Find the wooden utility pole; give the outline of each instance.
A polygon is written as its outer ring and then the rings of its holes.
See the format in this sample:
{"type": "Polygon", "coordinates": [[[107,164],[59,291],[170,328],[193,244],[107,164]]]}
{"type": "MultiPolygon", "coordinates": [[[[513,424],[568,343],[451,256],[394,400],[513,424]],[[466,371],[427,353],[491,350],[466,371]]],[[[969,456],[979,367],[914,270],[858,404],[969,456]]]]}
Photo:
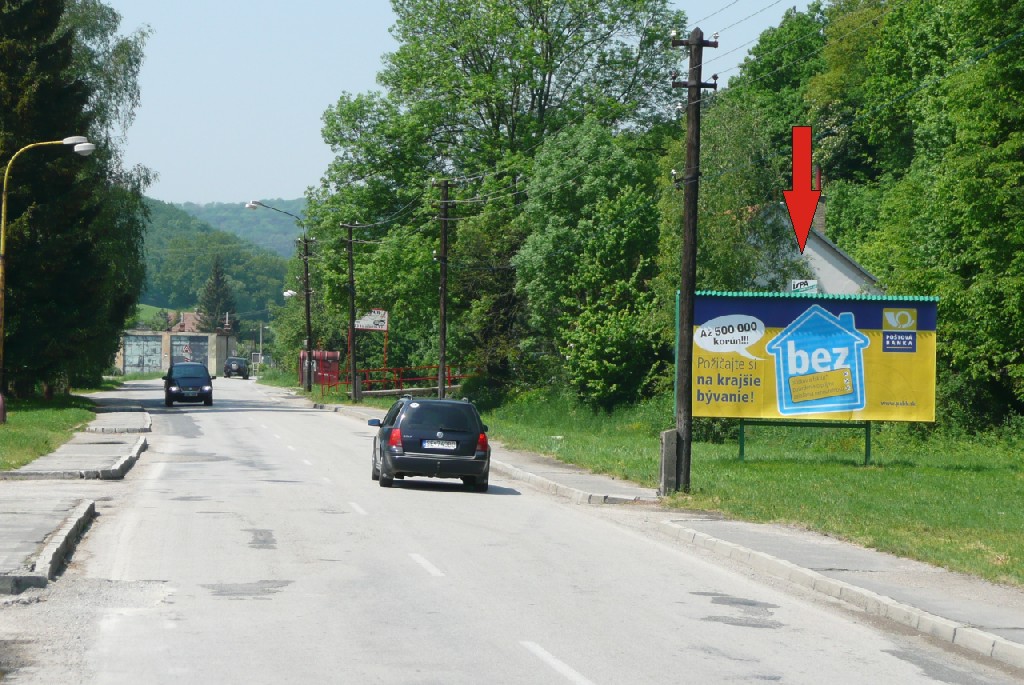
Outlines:
{"type": "Polygon", "coordinates": [[[441,197],[439,218],[440,222],[440,314],[439,347],[438,398],[445,399],[447,379],[446,358],[446,335],[447,323],[446,319],[448,242],[449,180],[443,178],[440,182],[441,197]]]}
{"type": "Polygon", "coordinates": [[[349,346],[349,372],[351,397],[352,401],[357,403],[361,401],[361,390],[357,376],[356,350],[357,346],[355,324],[355,292],[354,269],[353,238],[353,225],[347,225],[348,235],[347,257],[348,263],[348,288],[350,296],[349,307],[349,324],[348,328],[349,346]]]}
{"type": "Polygon", "coordinates": [[[676,426],[674,439],[663,442],[661,494],[681,490],[688,493],[691,489],[691,452],[693,415],[692,398],[692,369],[697,240],[698,189],[700,174],[700,124],[702,88],[716,88],[716,83],[702,83],[703,47],[718,47],[718,41],[704,41],[701,28],[695,28],[687,40],[672,39],[672,47],[686,46],[689,50],[689,74],[685,84],[674,80],[673,87],[687,86],[687,101],[686,164],[682,179],[684,195],[680,293],[680,309],[678,318],[676,372],[676,426]]]}
{"type": "Polygon", "coordinates": [[[306,334],[305,347],[306,353],[304,387],[307,393],[312,392],[312,371],[313,367],[312,352],[312,338],[311,315],[310,303],[311,299],[311,291],[309,273],[309,259],[310,255],[309,246],[310,240],[305,234],[302,239],[303,245],[304,284],[305,306],[305,318],[306,334]]]}

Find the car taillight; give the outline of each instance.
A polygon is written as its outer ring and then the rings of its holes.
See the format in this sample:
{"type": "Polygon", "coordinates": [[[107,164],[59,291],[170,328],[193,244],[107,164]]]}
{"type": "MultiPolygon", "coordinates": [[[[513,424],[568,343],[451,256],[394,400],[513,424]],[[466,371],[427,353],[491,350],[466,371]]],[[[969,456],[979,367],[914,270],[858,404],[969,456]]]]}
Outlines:
{"type": "Polygon", "coordinates": [[[389,437],[388,446],[393,453],[404,453],[402,441],[401,432],[399,428],[393,428],[390,433],[389,437]]]}
{"type": "Polygon", "coordinates": [[[488,449],[488,442],[487,437],[485,433],[480,433],[478,439],[476,448],[476,452],[486,452],[488,449]]]}

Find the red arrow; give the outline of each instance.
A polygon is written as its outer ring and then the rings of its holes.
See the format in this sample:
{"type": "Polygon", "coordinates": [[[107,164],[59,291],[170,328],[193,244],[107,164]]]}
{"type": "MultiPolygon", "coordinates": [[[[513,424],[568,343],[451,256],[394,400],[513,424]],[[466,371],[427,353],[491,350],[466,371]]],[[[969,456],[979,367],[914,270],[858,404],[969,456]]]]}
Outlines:
{"type": "Polygon", "coordinates": [[[813,219],[821,193],[820,189],[816,191],[812,190],[811,177],[811,135],[812,131],[810,126],[794,126],[792,130],[793,150],[793,190],[783,192],[791,218],[801,254],[804,250],[813,219]]]}

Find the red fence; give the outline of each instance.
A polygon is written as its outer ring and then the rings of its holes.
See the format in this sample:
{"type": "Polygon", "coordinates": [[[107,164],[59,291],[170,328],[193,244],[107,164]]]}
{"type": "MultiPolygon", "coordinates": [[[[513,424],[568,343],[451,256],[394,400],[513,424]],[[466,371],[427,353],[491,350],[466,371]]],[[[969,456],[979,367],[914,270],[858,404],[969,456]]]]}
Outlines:
{"type": "MultiPolygon", "coordinates": [[[[437,386],[439,375],[438,365],[411,367],[387,367],[357,370],[361,390],[387,390],[437,386]]],[[[340,365],[341,357],[340,352],[316,350],[313,353],[313,383],[320,385],[322,396],[331,388],[343,386],[350,390],[351,382],[347,368],[343,373],[340,365]]],[[[447,366],[445,375],[446,386],[450,386],[463,379],[476,375],[474,371],[459,367],[447,366]]],[[[305,369],[305,351],[300,354],[299,384],[302,385],[305,369]]]]}

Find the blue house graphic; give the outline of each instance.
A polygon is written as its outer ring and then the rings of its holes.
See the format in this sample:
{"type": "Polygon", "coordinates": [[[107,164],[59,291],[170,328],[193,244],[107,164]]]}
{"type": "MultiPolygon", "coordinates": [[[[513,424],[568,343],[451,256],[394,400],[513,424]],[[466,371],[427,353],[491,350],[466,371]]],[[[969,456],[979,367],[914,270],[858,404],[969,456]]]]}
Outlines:
{"type": "Polygon", "coordinates": [[[766,345],[766,350],[775,357],[777,396],[779,412],[783,415],[796,415],[855,411],[864,409],[866,402],[863,360],[863,349],[870,344],[869,338],[856,329],[854,315],[848,312],[842,313],[837,317],[819,305],[812,305],[766,345]]]}

